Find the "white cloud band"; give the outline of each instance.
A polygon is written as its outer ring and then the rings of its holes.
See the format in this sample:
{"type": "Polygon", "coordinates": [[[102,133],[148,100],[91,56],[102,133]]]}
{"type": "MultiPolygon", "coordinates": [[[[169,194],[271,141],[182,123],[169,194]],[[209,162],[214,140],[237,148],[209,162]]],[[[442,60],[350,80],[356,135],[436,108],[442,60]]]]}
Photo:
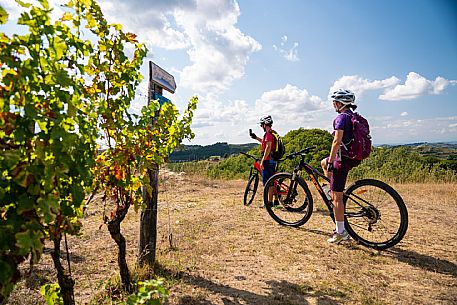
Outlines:
{"type": "Polygon", "coordinates": [[[349,89],[355,92],[356,96],[363,96],[364,92],[374,90],[384,89],[384,93],[377,97],[381,100],[391,101],[404,100],[412,100],[425,95],[432,94],[434,95],[441,94],[448,86],[457,84],[457,80],[448,80],[440,76],[433,80],[429,80],[415,72],[410,72],[407,76],[406,80],[404,84],[400,84],[401,80],[394,76],[383,80],[376,80],[372,81],[356,75],[350,76],[344,76],[337,80],[330,89],[330,94],[339,88],[349,89]]]}

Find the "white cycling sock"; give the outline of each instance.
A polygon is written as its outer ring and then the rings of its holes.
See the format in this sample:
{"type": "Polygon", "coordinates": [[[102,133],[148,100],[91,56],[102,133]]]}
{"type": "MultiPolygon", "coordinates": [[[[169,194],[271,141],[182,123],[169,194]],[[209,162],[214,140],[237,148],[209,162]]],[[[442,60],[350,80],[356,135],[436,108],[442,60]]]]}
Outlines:
{"type": "Polygon", "coordinates": [[[344,230],[344,221],[336,221],[336,231],[338,234],[342,234],[344,230]]]}

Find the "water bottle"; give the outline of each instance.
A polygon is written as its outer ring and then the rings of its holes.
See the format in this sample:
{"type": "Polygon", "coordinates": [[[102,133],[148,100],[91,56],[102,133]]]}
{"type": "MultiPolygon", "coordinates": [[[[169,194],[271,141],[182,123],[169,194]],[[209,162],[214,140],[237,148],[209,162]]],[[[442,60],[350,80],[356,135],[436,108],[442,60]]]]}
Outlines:
{"type": "Polygon", "coordinates": [[[331,191],[328,185],[324,185],[322,186],[325,196],[326,194],[327,199],[331,201],[332,200],[331,191]]]}
{"type": "Polygon", "coordinates": [[[328,199],[329,203],[330,209],[333,209],[333,204],[332,200],[331,191],[328,185],[323,185],[322,188],[327,199],[328,199]]]}

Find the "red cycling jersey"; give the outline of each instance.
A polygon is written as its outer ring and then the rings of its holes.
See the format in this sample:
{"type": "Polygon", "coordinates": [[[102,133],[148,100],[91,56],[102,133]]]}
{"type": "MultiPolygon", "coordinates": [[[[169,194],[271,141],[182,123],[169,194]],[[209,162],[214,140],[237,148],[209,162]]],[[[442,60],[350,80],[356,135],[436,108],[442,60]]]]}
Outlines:
{"type": "Polygon", "coordinates": [[[267,142],[271,142],[271,149],[270,154],[263,160],[270,160],[271,158],[271,151],[272,153],[275,149],[275,144],[276,146],[275,140],[276,142],[275,138],[271,132],[266,132],[263,137],[261,145],[261,148],[263,154],[266,148],[266,144],[267,142]]]}

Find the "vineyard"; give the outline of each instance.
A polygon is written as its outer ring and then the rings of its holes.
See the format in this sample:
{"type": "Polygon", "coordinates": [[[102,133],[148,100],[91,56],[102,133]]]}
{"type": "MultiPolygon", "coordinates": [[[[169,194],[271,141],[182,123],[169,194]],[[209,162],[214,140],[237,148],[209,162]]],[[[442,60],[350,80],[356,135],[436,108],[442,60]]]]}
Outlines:
{"type": "MultiPolygon", "coordinates": [[[[157,190],[152,189],[150,169],[161,165],[183,138],[193,138],[190,126],[198,98],[192,98],[181,118],[175,106],[170,102],[162,106],[156,101],[151,101],[137,114],[130,111],[137,87],[143,77],[139,71],[147,52],[146,47],[135,39],[137,35],[123,31],[121,25],[108,23],[94,0],[71,0],[65,6],[65,13],[56,20],[51,19],[52,8],[46,0],[40,0],[38,5],[16,1],[24,10],[17,22],[26,33],[9,35],[0,32],[0,140],[2,176],[0,180],[0,238],[0,304],[6,300],[16,284],[23,276],[19,268],[22,263],[29,261],[30,266],[37,264],[48,246],[56,273],[56,278],[43,286],[40,291],[49,304],[74,304],[74,282],[70,267],[62,264],[61,248],[69,236],[80,234],[84,212],[93,195],[102,189],[104,210],[103,221],[110,236],[118,247],[117,262],[123,290],[130,293],[138,291],[139,295],[131,294],[131,303],[141,302],[141,290],[155,294],[151,297],[158,302],[166,296],[161,283],[154,279],[140,283],[132,282],[127,262],[126,241],[120,227],[132,206],[137,211],[143,206],[143,197],[152,197],[157,190]]],[[[8,12],[0,7],[0,23],[8,22],[8,12]]]]}
{"type": "MultiPolygon", "coordinates": [[[[386,179],[394,184],[404,197],[411,215],[411,227],[404,241],[389,251],[376,252],[351,242],[332,248],[325,241],[333,225],[317,204],[312,220],[303,228],[295,229],[277,226],[259,207],[261,195],[251,208],[244,207],[241,203],[249,161],[241,156],[228,156],[240,150],[225,143],[216,143],[214,152],[223,147],[228,153],[221,162],[176,163],[164,166],[183,139],[191,139],[195,136],[190,128],[198,99],[192,96],[181,115],[173,103],[161,103],[151,100],[137,114],[130,109],[143,76],[139,71],[149,51],[133,33],[125,32],[120,24],[108,24],[96,0],[69,0],[64,7],[64,14],[55,20],[48,0],[39,0],[36,5],[16,0],[24,11],[19,18],[20,34],[0,34],[0,220],[0,304],[66,304],[331,304],[456,303],[457,243],[448,233],[457,227],[455,202],[457,177],[454,160],[427,159],[400,148],[376,148],[371,157],[352,173],[352,179],[369,176],[386,179]],[[158,212],[157,226],[148,231],[138,224],[151,211],[158,212]],[[143,242],[142,237],[148,234],[158,236],[153,245],[143,242]],[[161,175],[158,189],[153,183],[160,171],[161,175]],[[153,202],[152,208],[146,207],[145,201],[153,202]]],[[[316,151],[306,160],[315,166],[327,154],[332,136],[324,130],[291,130],[284,138],[288,152],[315,145],[316,151]]],[[[185,159],[208,157],[197,146],[180,154],[185,159]]],[[[0,25],[8,22],[9,14],[0,5],[0,25]]],[[[283,169],[291,169],[293,160],[282,163],[283,169]]]]}

